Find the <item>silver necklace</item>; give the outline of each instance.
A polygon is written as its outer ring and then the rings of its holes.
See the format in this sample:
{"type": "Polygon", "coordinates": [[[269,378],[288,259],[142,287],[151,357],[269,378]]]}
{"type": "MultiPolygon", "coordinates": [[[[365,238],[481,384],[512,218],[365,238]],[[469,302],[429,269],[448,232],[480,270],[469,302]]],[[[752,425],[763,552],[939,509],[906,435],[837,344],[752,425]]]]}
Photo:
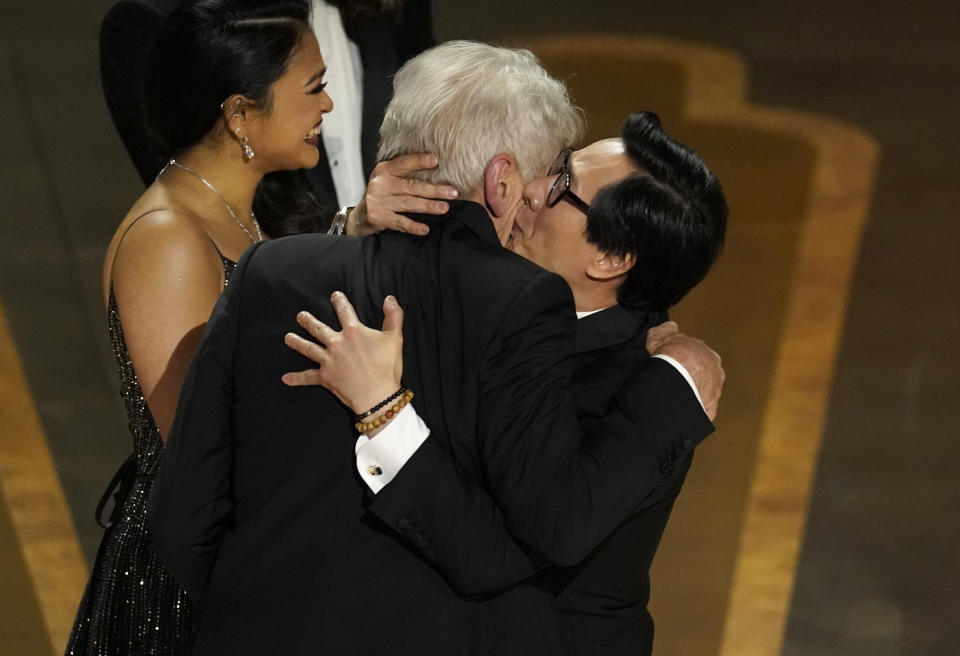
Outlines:
{"type": "Polygon", "coordinates": [[[173,159],[171,159],[160,173],[158,177],[170,166],[175,166],[193,175],[208,188],[218,196],[233,219],[253,244],[263,240],[262,233],[255,215],[253,211],[249,211],[257,236],[255,240],[253,235],[239,219],[230,204],[220,192],[208,181],[199,174],[190,168],[173,159]]]}

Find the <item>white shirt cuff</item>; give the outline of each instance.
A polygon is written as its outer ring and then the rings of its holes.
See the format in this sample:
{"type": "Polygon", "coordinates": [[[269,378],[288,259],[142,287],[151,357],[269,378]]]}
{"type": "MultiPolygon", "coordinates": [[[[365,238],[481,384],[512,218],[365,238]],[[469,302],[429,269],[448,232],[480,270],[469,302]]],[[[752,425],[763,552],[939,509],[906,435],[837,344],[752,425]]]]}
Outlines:
{"type": "Polygon", "coordinates": [[[360,435],[355,446],[356,461],[358,472],[371,491],[376,494],[392,481],[395,476],[428,437],[431,431],[420,418],[412,406],[408,404],[372,439],[365,434],[360,435]]]}
{"type": "Polygon", "coordinates": [[[684,366],[670,356],[658,354],[651,357],[662,359],[672,365],[684,378],[690,386],[702,408],[705,409],[702,399],[694,381],[684,366]]]}

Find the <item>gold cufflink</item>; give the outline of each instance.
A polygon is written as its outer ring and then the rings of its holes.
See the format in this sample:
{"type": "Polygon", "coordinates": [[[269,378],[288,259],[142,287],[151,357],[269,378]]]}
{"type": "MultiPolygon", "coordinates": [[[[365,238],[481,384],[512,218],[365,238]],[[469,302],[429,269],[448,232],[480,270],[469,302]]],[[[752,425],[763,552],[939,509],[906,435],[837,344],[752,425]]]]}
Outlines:
{"type": "Polygon", "coordinates": [[[382,475],[382,469],[378,466],[374,465],[367,468],[368,473],[373,476],[377,476],[382,475]]]}

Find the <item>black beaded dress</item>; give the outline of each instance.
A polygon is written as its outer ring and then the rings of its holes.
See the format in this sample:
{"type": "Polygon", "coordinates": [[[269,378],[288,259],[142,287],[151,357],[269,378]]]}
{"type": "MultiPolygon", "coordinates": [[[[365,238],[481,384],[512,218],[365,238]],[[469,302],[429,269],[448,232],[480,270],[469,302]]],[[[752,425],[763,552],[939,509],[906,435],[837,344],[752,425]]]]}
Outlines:
{"type": "MultiPolygon", "coordinates": [[[[161,564],[146,530],[146,507],[159,465],[163,444],[157,426],[147,405],[128,353],[115,297],[111,287],[108,308],[108,323],[134,450],[110,484],[98,509],[98,519],[107,498],[112,494],[116,501],[109,525],[102,539],[90,579],[80,604],[66,650],[66,656],[167,656],[188,654],[193,631],[190,603],[185,593],[161,564]]],[[[221,256],[226,280],[231,276],[235,263],[221,256]]]]}

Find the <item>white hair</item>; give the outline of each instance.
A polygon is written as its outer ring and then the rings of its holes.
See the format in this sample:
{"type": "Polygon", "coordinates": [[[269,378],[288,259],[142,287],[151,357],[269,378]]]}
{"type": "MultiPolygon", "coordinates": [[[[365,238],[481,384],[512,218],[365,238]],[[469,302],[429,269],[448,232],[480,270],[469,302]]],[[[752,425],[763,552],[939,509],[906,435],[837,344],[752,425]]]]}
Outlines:
{"type": "Polygon", "coordinates": [[[564,84],[548,75],[530,51],[510,49],[469,41],[451,41],[427,50],[405,64],[395,76],[393,98],[387,109],[381,129],[380,161],[411,153],[428,152],[438,156],[439,167],[416,175],[423,180],[453,185],[463,197],[478,188],[488,163],[499,153],[512,153],[516,158],[524,181],[532,180],[562,149],[579,141],[584,132],[582,112],[571,104],[564,84]]]}

